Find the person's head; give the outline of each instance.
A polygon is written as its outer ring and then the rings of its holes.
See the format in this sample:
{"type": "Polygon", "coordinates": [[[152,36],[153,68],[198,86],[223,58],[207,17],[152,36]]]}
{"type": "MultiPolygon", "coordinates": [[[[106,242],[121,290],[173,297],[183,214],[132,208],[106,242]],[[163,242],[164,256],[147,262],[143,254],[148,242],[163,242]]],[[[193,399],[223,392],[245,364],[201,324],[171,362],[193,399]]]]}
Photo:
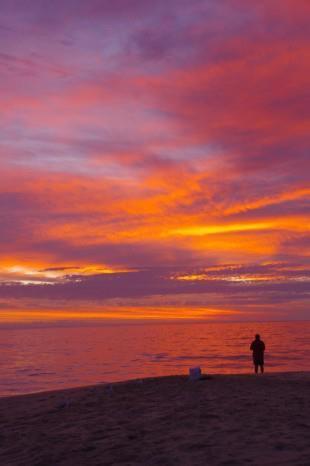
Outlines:
{"type": "Polygon", "coordinates": [[[260,340],[260,335],[258,334],[256,334],[255,337],[256,340],[260,340]]]}

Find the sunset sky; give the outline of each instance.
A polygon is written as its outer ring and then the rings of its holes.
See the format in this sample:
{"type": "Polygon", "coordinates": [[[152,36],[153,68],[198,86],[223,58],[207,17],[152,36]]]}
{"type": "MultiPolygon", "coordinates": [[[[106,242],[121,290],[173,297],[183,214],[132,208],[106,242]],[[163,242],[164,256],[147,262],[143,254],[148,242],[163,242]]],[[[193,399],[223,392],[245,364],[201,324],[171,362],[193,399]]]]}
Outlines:
{"type": "Polygon", "coordinates": [[[81,0],[0,0],[0,322],[34,320],[106,318],[129,319],[168,319],[269,320],[310,318],[310,235],[309,78],[310,74],[309,27],[310,4],[308,0],[81,0]]]}

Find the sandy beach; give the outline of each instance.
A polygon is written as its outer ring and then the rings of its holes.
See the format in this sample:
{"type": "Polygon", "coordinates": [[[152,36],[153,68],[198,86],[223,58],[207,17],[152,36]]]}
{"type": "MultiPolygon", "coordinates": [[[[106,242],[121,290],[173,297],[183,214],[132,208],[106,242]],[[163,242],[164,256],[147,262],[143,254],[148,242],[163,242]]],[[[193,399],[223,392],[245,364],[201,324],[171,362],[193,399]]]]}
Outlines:
{"type": "Polygon", "coordinates": [[[267,374],[263,376],[245,375],[214,375],[209,379],[192,382],[185,376],[164,377],[93,386],[54,392],[46,392],[0,399],[1,432],[0,437],[0,462],[1,466],[26,465],[33,466],[74,465],[278,465],[310,466],[310,373],[290,373],[286,374],[267,374]]]}

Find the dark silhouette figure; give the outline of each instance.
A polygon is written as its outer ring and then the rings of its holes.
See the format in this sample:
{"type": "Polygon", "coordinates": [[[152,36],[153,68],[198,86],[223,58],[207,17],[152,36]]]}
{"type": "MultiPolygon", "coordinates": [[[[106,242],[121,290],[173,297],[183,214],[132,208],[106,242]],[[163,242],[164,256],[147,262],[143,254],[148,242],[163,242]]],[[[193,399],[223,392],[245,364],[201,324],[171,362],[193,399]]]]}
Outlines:
{"type": "Polygon", "coordinates": [[[253,361],[255,369],[255,373],[257,374],[258,372],[258,367],[260,367],[261,373],[264,373],[264,356],[265,346],[264,342],[260,339],[260,335],[256,333],[255,338],[255,340],[251,343],[250,350],[252,350],[253,354],[253,361]]]}

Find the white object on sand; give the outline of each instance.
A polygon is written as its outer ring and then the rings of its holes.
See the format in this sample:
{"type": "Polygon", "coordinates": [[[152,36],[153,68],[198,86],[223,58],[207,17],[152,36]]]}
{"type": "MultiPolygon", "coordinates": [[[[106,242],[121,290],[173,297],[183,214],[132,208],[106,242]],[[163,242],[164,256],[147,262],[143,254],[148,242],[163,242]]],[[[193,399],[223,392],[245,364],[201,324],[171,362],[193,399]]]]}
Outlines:
{"type": "Polygon", "coordinates": [[[198,367],[193,367],[189,369],[189,376],[190,380],[199,380],[201,377],[201,369],[198,365],[198,367]]]}

